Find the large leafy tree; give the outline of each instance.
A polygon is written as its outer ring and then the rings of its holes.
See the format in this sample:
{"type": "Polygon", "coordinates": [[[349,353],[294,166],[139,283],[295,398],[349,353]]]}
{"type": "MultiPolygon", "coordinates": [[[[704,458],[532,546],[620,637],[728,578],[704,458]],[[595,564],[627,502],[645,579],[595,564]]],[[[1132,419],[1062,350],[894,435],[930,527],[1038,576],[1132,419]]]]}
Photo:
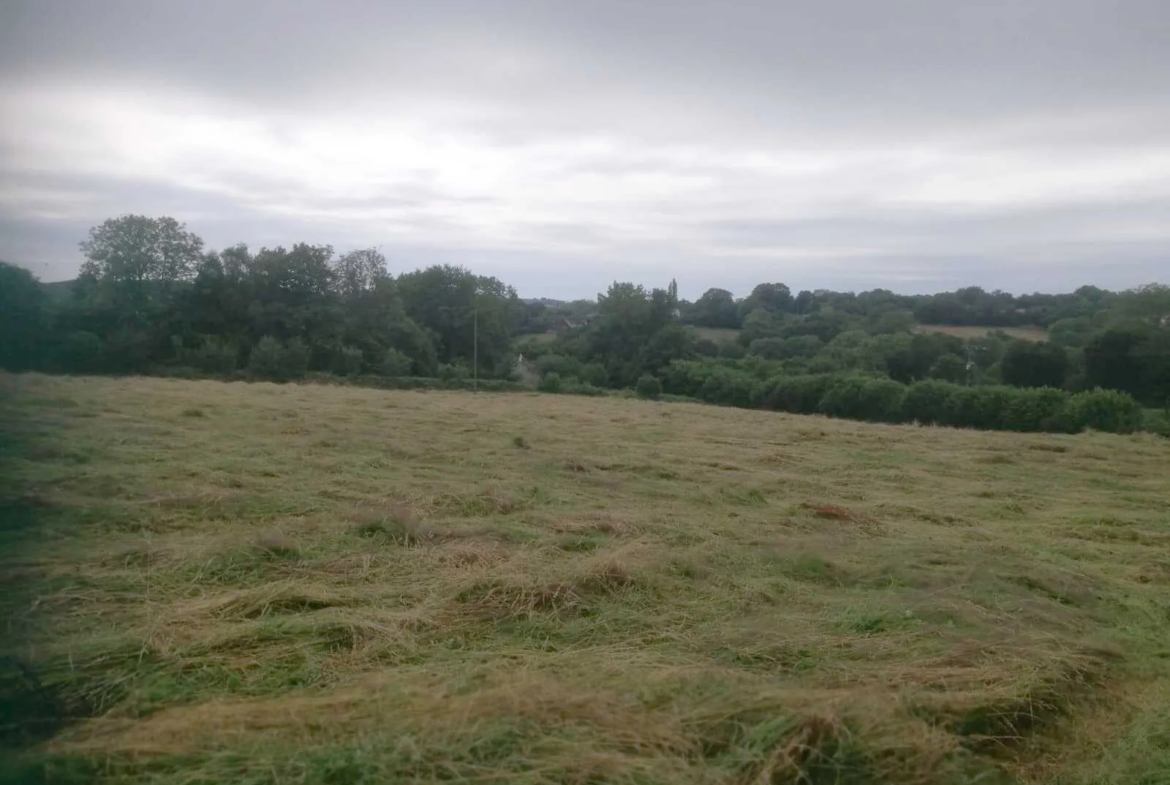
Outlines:
{"type": "Polygon", "coordinates": [[[738,304],[730,291],[723,289],[713,288],[706,291],[690,308],[689,321],[694,325],[716,328],[738,328],[740,324],[740,316],[738,304]]]}
{"type": "Polygon", "coordinates": [[[780,313],[792,311],[795,304],[793,296],[788,286],[782,283],[763,283],[756,286],[748,297],[741,303],[741,312],[745,315],[756,309],[760,308],[773,313],[780,313]]]}
{"type": "Polygon", "coordinates": [[[147,285],[152,283],[164,286],[192,279],[202,258],[203,241],[183,224],[170,217],[152,218],[140,215],[127,214],[104,222],[90,230],[88,238],[79,245],[86,258],[80,275],[116,285],[135,296],[148,295],[147,285]]]}
{"type": "Polygon", "coordinates": [[[407,315],[434,336],[439,361],[451,364],[459,360],[469,361],[477,355],[480,368],[492,373],[504,374],[512,364],[511,339],[521,318],[522,306],[514,289],[495,278],[478,276],[463,267],[443,265],[401,275],[396,282],[401,301],[407,315]]]}

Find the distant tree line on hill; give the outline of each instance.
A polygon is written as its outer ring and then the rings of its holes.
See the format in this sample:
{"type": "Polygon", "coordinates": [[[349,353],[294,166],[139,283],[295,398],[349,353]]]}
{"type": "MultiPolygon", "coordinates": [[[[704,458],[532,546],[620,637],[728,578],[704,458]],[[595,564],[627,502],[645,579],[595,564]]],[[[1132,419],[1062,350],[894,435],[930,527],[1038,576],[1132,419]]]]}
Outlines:
{"type": "MultiPolygon", "coordinates": [[[[354,379],[435,379],[453,384],[474,375],[506,386],[516,373],[516,354],[522,352],[544,391],[594,394],[626,388],[648,397],[675,395],[718,403],[894,421],[907,419],[979,427],[1045,421],[1044,430],[1073,430],[1089,399],[1075,396],[1098,389],[1119,391],[1150,408],[1170,403],[1170,288],[1155,284],[1119,294],[1085,286],[1071,294],[1018,296],[972,288],[930,296],[904,296],[883,289],[859,293],[804,291],[794,294],[783,283],[761,283],[744,299],[714,288],[694,302],[680,300],[675,282],[662,289],[617,282],[594,301],[521,300],[511,286],[459,267],[437,266],[392,276],[377,249],[335,254],[331,247],[303,243],[254,251],[242,244],[216,252],[175,219],[125,215],[95,226],[81,246],[86,263],[68,291],[48,289],[22,268],[0,264],[0,368],[68,373],[164,373],[285,381],[323,374],[354,379]],[[1026,341],[998,332],[967,339],[920,330],[921,324],[1047,329],[1047,341],[1026,341]],[[915,406],[928,389],[937,399],[944,388],[959,408],[930,418],[915,406]],[[790,383],[821,391],[814,403],[809,391],[798,407],[774,391],[790,383]],[[974,416],[965,389],[978,389],[997,414],[974,416]],[[1046,414],[1038,420],[1007,414],[1014,407],[1038,405],[1046,414]],[[1051,409],[1058,396],[1076,409],[1051,409]],[[859,389],[875,401],[858,405],[859,389]]],[[[1132,407],[1113,419],[1132,424],[1132,407]]]]}

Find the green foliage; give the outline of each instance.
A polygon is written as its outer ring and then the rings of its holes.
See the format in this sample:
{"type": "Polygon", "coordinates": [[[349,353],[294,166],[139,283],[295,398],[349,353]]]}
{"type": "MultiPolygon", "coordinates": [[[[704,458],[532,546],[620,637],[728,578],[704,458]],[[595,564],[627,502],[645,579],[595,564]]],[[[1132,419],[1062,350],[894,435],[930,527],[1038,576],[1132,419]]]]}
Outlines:
{"type": "Polygon", "coordinates": [[[903,418],[907,421],[916,422],[926,425],[943,424],[948,423],[948,415],[953,405],[952,401],[957,389],[954,384],[933,380],[927,380],[911,384],[907,390],[903,403],[903,418]]]}
{"type": "Polygon", "coordinates": [[[736,328],[740,326],[739,306],[731,292],[723,289],[712,288],[703,294],[690,308],[685,319],[691,324],[714,328],[736,328]]]}
{"type": "Polygon", "coordinates": [[[192,349],[182,349],[179,353],[179,361],[180,365],[197,369],[205,373],[219,376],[231,373],[237,369],[239,350],[232,342],[214,336],[204,336],[196,347],[192,349]]]}
{"type": "Polygon", "coordinates": [[[362,374],[364,363],[364,355],[361,349],[351,346],[342,346],[337,353],[336,366],[336,372],[345,376],[352,376],[362,374]]]}
{"type": "Polygon", "coordinates": [[[46,298],[35,277],[26,270],[0,261],[0,368],[15,371],[29,370],[38,367],[43,361],[46,333],[49,326],[46,298]]]}
{"type": "Polygon", "coordinates": [[[831,375],[802,375],[775,378],[771,383],[771,388],[765,396],[764,405],[773,410],[799,414],[814,414],[820,412],[820,402],[836,379],[831,375]]]}
{"type": "Polygon", "coordinates": [[[1071,430],[1074,424],[1064,414],[1070,396],[1061,390],[1048,388],[1013,389],[1008,404],[1002,414],[1002,427],[1006,430],[1022,432],[1063,432],[1071,430]]]}
{"type": "Polygon", "coordinates": [[[650,400],[656,400],[660,398],[663,392],[663,387],[660,381],[653,376],[646,374],[639,378],[635,389],[638,397],[650,400]]]}
{"type": "Polygon", "coordinates": [[[248,370],[257,377],[274,381],[289,381],[303,378],[308,368],[310,352],[309,347],[298,337],[283,343],[271,336],[265,336],[253,347],[249,360],[248,370]]]}
{"type": "Polygon", "coordinates": [[[1143,425],[1144,412],[1139,403],[1131,396],[1117,391],[1097,389],[1072,395],[1068,402],[1066,416],[1071,424],[1076,430],[1089,429],[1100,431],[1118,433],[1128,433],[1141,429],[1143,425]]]}
{"type": "Polygon", "coordinates": [[[562,378],[556,371],[550,371],[542,376],[537,386],[538,391],[549,393],[558,393],[562,392],[563,384],[562,378]]]}
{"type": "Polygon", "coordinates": [[[833,417],[881,422],[899,422],[903,415],[903,404],[907,387],[892,380],[859,376],[849,376],[834,380],[819,403],[820,412],[833,417]]]}
{"type": "Polygon", "coordinates": [[[967,378],[967,362],[957,354],[948,353],[939,357],[931,366],[929,372],[929,378],[954,383],[961,383],[967,378]]]}
{"type": "Polygon", "coordinates": [[[997,386],[981,386],[977,387],[957,387],[949,399],[949,405],[945,418],[940,424],[956,427],[971,428],[981,430],[999,430],[1003,428],[1003,414],[1011,404],[1015,390],[1009,387],[997,386]]]}
{"type": "Polygon", "coordinates": [[[1048,342],[1035,343],[1026,341],[1015,341],[1008,348],[1001,362],[1001,373],[1003,381],[1009,385],[1021,387],[1063,387],[1071,364],[1064,347],[1048,342]]]}
{"type": "Polygon", "coordinates": [[[407,355],[392,346],[384,351],[378,365],[378,372],[382,375],[392,377],[403,377],[411,375],[412,361],[407,355]]]}
{"type": "Polygon", "coordinates": [[[903,296],[883,289],[864,292],[792,291],[782,283],[761,283],[742,301],[723,289],[710,289],[692,305],[679,300],[676,282],[659,289],[616,281],[596,302],[520,301],[512,287],[460,267],[434,266],[392,278],[377,249],[359,249],[335,258],[332,246],[301,243],[251,251],[243,245],[205,254],[202,240],[173,219],[126,215],[94,227],[81,247],[88,258],[76,283],[47,292],[28,272],[0,263],[0,367],[87,373],[144,373],[232,376],[243,357],[253,377],[287,381],[311,374],[414,376],[455,383],[472,376],[473,356],[480,378],[508,380],[514,375],[517,350],[536,366],[544,386],[591,395],[609,387],[635,391],[648,375],[662,384],[662,394],[726,405],[895,420],[901,417],[966,427],[1042,430],[1075,428],[1051,391],[1018,397],[1012,388],[1119,389],[1151,407],[1170,401],[1170,288],[1154,285],[1116,294],[1085,286],[1071,294],[1014,296],[973,287],[931,296],[903,296]],[[968,340],[915,330],[914,318],[927,323],[991,326],[1049,325],[1052,343],[1027,343],[1000,333],[968,340]],[[740,329],[736,339],[716,343],[683,324],[740,329]],[[564,328],[554,340],[512,344],[517,333],[545,331],[564,328]],[[926,380],[983,385],[975,392],[916,384],[926,380]],[[903,411],[894,412],[901,387],[877,383],[880,377],[907,385],[903,411]]]}
{"type": "Polygon", "coordinates": [[[78,330],[71,333],[67,336],[58,356],[58,364],[62,371],[73,373],[93,373],[102,371],[105,366],[104,358],[105,348],[100,338],[92,332],[78,330]]]}

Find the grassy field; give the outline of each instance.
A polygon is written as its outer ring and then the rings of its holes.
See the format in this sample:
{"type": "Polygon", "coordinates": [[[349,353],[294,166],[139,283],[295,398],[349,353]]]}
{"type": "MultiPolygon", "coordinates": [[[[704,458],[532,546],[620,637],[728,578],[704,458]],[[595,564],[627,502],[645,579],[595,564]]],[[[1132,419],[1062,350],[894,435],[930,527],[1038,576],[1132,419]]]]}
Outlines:
{"type": "Polygon", "coordinates": [[[963,339],[979,338],[997,331],[1001,331],[1010,336],[1023,340],[1039,342],[1048,340],[1048,333],[1045,328],[1033,326],[1013,327],[960,326],[952,325],[918,325],[916,330],[920,332],[945,334],[963,339]]]}
{"type": "Polygon", "coordinates": [[[232,783],[822,784],[826,783],[1128,785],[1170,783],[1170,442],[1148,435],[1029,436],[883,426],[691,405],[521,394],[393,392],[338,387],[0,376],[3,647],[0,718],[7,782],[232,783]]]}

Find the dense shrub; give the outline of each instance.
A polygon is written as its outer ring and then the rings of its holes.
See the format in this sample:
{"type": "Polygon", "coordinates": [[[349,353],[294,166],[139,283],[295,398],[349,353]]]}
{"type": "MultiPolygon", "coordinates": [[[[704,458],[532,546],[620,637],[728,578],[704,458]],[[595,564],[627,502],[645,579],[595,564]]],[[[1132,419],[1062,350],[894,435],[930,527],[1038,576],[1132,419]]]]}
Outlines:
{"type": "Polygon", "coordinates": [[[542,376],[537,386],[538,391],[549,393],[558,393],[562,392],[563,382],[561,377],[556,371],[550,371],[542,376]]]}
{"type": "Polygon", "coordinates": [[[1022,432],[1063,432],[1070,430],[1070,424],[1064,413],[1069,399],[1068,394],[1060,390],[1049,388],[1014,389],[1009,402],[1002,415],[1002,427],[1007,430],[1022,432]]]}
{"type": "Polygon", "coordinates": [[[438,377],[447,381],[471,379],[474,376],[473,369],[463,361],[461,360],[452,363],[446,364],[440,364],[438,368],[438,377]]]}
{"type": "Polygon", "coordinates": [[[555,353],[546,353],[536,358],[535,365],[538,372],[541,376],[554,372],[563,378],[576,377],[580,378],[581,362],[574,358],[555,353]]]}
{"type": "Polygon", "coordinates": [[[1090,429],[1118,433],[1129,433],[1143,428],[1143,410],[1138,401],[1128,394],[1109,390],[1097,389],[1072,395],[1069,399],[1066,414],[1072,428],[1076,430],[1090,429]]]}
{"type": "Polygon", "coordinates": [[[608,375],[604,366],[596,362],[581,365],[577,373],[577,377],[583,384],[599,388],[604,388],[608,383],[608,375]]]}
{"type": "Polygon", "coordinates": [[[410,375],[412,368],[412,361],[402,352],[394,348],[389,348],[383,354],[377,369],[381,375],[392,377],[404,377],[410,375]]]}
{"type": "Polygon", "coordinates": [[[770,381],[771,387],[764,396],[763,405],[771,410],[800,414],[814,414],[820,411],[819,404],[833,382],[835,377],[828,375],[801,375],[777,377],[770,381]]]}
{"type": "Polygon", "coordinates": [[[300,338],[294,338],[283,344],[272,336],[264,336],[252,349],[248,366],[252,374],[261,378],[277,381],[287,381],[302,378],[308,369],[310,349],[300,338]]]}
{"type": "Polygon", "coordinates": [[[841,377],[830,386],[819,404],[819,410],[827,416],[880,422],[897,422],[901,420],[906,390],[905,386],[889,379],[858,376],[841,377]]]}
{"type": "Polygon", "coordinates": [[[707,379],[717,366],[712,363],[700,361],[679,361],[673,363],[664,370],[661,376],[665,393],[697,398],[707,379]]]}
{"type": "Polygon", "coordinates": [[[744,408],[751,408],[758,381],[749,374],[727,368],[716,368],[707,378],[696,397],[705,402],[744,408]]]}
{"type": "Polygon", "coordinates": [[[350,346],[343,346],[338,351],[335,358],[336,373],[345,376],[354,376],[362,373],[364,362],[364,356],[362,351],[358,348],[350,346]]]}
{"type": "Polygon", "coordinates": [[[58,362],[66,372],[79,373],[99,372],[104,367],[104,352],[105,348],[99,336],[91,332],[83,331],[76,331],[69,334],[61,348],[58,358],[58,362]]]}
{"type": "Polygon", "coordinates": [[[938,423],[954,427],[970,428],[982,430],[1002,430],[1003,413],[1011,403],[1015,389],[1001,386],[978,386],[976,387],[957,387],[949,399],[944,419],[938,423]]]}
{"type": "Polygon", "coordinates": [[[647,374],[639,378],[635,389],[639,398],[651,400],[656,400],[661,397],[663,390],[661,382],[653,376],[647,374]]]}
{"type": "Polygon", "coordinates": [[[238,349],[232,342],[210,336],[203,339],[196,348],[180,350],[178,358],[180,364],[209,374],[219,375],[228,374],[236,369],[238,361],[238,349]]]}
{"type": "Polygon", "coordinates": [[[942,381],[928,380],[911,384],[907,390],[903,404],[903,420],[908,421],[915,421],[927,425],[947,423],[947,413],[951,405],[951,399],[959,388],[955,385],[942,381]]]}

